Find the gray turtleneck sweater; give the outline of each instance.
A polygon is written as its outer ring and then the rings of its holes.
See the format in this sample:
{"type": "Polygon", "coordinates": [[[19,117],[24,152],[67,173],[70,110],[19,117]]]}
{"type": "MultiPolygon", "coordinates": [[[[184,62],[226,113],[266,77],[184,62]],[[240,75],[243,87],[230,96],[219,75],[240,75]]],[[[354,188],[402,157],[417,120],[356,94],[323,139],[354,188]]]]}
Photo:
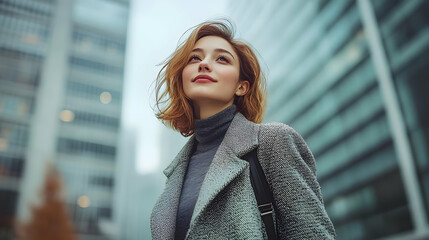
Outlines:
{"type": "Polygon", "coordinates": [[[195,150],[189,160],[187,171],[183,184],[177,213],[176,224],[175,239],[178,240],[184,239],[188,230],[193,211],[198,197],[202,183],[214,156],[219,146],[222,141],[227,130],[236,112],[236,106],[233,104],[222,111],[206,119],[196,120],[194,124],[194,132],[196,140],[197,141],[195,150]]]}

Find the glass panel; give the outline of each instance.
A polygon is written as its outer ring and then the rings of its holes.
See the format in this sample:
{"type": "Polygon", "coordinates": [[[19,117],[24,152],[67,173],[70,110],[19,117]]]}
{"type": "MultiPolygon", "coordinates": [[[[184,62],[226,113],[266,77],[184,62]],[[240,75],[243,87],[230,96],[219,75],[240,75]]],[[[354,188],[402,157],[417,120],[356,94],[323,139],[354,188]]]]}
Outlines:
{"type": "MultiPolygon", "coordinates": [[[[356,1],[290,1],[282,5],[282,11],[277,12],[269,27],[250,30],[259,34],[254,36],[257,48],[270,68],[269,83],[269,96],[265,122],[277,121],[285,123],[296,129],[307,142],[316,159],[319,180],[326,206],[337,230],[339,239],[370,239],[386,237],[413,229],[408,205],[395,151],[382,97],[376,76],[375,66],[370,55],[368,40],[356,1]]],[[[404,1],[376,0],[377,4],[377,12],[385,15],[379,19],[390,19],[389,15],[398,12],[399,7],[404,1]]],[[[405,48],[410,41],[401,40],[394,44],[398,49],[405,48]]],[[[246,22],[237,16],[238,26],[245,26],[246,22]]],[[[411,111],[417,112],[414,102],[409,101],[411,111]]],[[[419,54],[425,52],[420,49],[419,54]]],[[[422,137],[420,133],[416,138],[422,137]]]]}
{"type": "Polygon", "coordinates": [[[429,183],[428,179],[429,169],[429,110],[428,106],[429,100],[429,83],[428,79],[429,73],[429,56],[427,53],[429,50],[429,1],[422,0],[408,1],[404,0],[386,1],[380,1],[374,0],[372,1],[376,8],[376,13],[379,23],[381,32],[385,46],[399,99],[403,115],[405,120],[411,147],[417,166],[416,166],[424,193],[427,213],[429,214],[429,183]]]}

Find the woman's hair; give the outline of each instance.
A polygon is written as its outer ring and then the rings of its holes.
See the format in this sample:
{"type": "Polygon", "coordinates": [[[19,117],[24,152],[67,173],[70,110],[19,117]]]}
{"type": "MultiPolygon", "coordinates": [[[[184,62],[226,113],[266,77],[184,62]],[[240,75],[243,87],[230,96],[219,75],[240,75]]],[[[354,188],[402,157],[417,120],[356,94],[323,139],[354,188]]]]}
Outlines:
{"type": "Polygon", "coordinates": [[[266,103],[266,92],[265,79],[257,58],[250,46],[242,41],[234,39],[234,32],[230,22],[226,20],[226,23],[219,21],[213,21],[205,22],[195,26],[188,39],[180,44],[172,55],[165,60],[161,69],[156,79],[156,104],[158,111],[155,116],[165,124],[180,132],[184,136],[191,136],[194,132],[194,119],[193,108],[191,100],[185,95],[182,80],[182,71],[188,63],[188,58],[196,43],[200,39],[206,36],[218,36],[228,41],[238,56],[239,57],[240,69],[239,79],[245,81],[249,81],[250,85],[249,91],[243,96],[235,96],[234,103],[237,107],[237,111],[243,114],[247,119],[256,123],[262,122],[264,112],[266,103]]]}

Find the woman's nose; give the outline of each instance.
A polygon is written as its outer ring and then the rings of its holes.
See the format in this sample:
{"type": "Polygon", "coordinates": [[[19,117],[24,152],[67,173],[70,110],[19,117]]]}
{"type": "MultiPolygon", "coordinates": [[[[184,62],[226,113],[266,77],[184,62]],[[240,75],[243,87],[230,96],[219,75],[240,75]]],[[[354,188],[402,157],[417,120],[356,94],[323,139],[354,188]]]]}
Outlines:
{"type": "Polygon", "coordinates": [[[201,61],[199,67],[199,71],[209,71],[210,73],[211,69],[211,68],[208,62],[206,61],[201,61]]]}

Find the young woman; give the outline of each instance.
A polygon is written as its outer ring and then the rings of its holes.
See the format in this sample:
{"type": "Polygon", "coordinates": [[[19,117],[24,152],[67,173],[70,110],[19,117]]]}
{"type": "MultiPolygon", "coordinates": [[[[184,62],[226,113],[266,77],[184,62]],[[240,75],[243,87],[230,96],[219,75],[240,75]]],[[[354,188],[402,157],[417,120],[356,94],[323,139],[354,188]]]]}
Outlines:
{"type": "Polygon", "coordinates": [[[248,45],[233,38],[233,33],[228,24],[221,22],[205,22],[196,27],[185,42],[181,44],[165,63],[158,76],[156,84],[156,94],[158,110],[157,117],[169,126],[175,129],[185,136],[192,136],[170,165],[163,171],[167,178],[165,189],[153,210],[151,218],[152,239],[267,239],[267,233],[258,208],[251,182],[249,163],[243,156],[256,149],[258,160],[264,172],[272,194],[274,211],[273,215],[277,239],[335,239],[335,230],[324,208],[320,187],[317,181],[314,157],[300,135],[293,128],[281,123],[261,124],[265,105],[265,82],[256,56],[248,45]]]}

